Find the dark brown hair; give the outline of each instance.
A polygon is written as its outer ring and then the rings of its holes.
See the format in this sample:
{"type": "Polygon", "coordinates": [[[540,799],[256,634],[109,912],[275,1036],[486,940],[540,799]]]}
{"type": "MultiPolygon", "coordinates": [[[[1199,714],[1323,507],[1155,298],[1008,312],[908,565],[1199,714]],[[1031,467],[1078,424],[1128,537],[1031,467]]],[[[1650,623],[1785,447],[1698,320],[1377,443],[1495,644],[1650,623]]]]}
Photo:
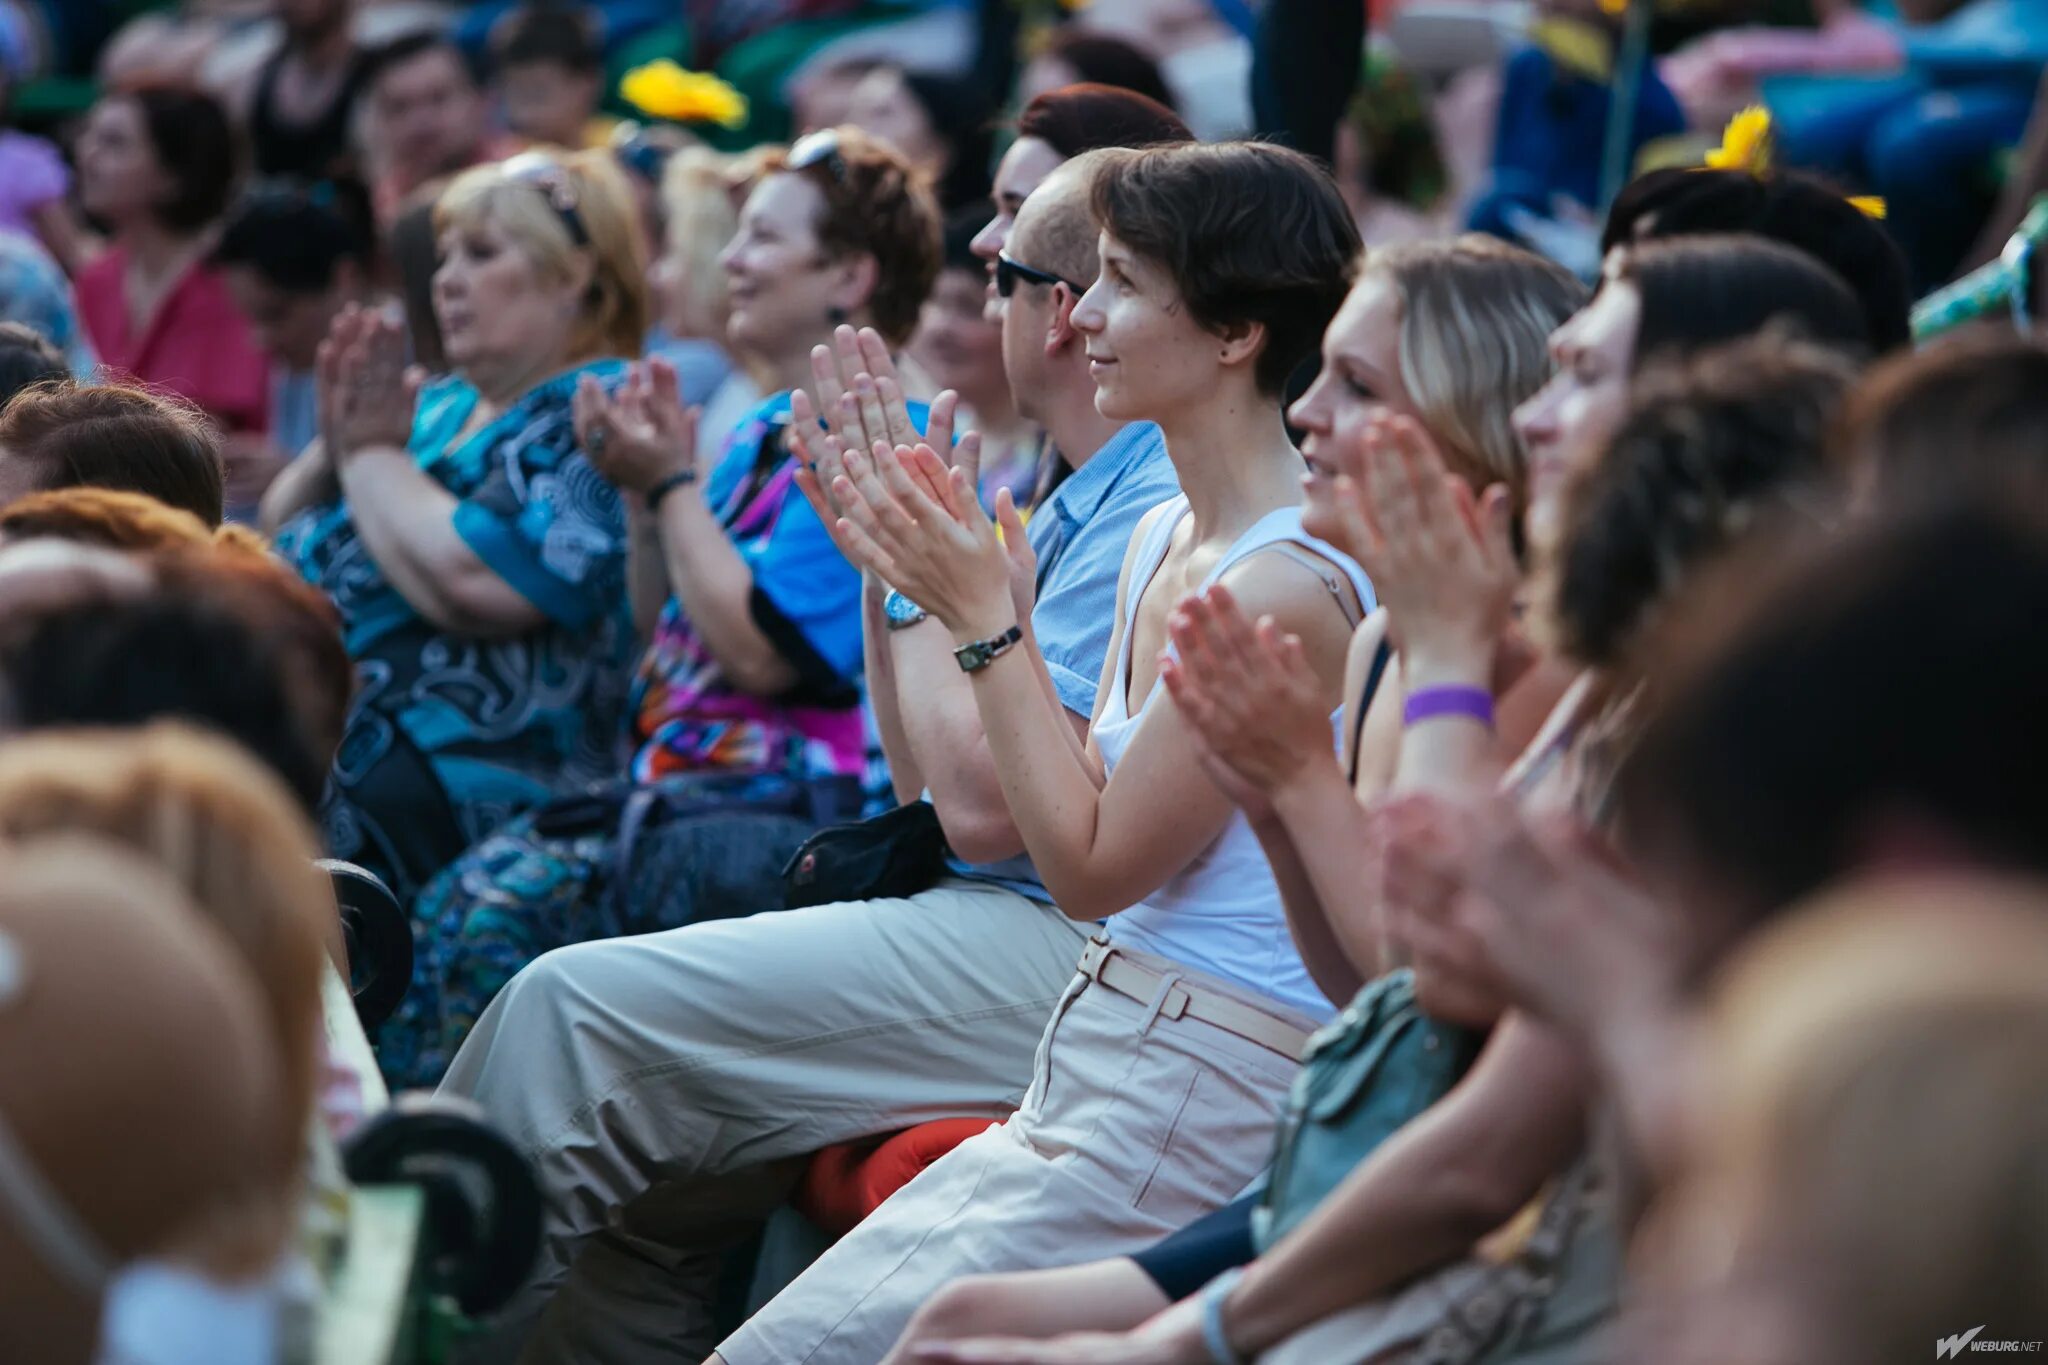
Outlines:
{"type": "Polygon", "coordinates": [[[1664,354],[1685,354],[1755,335],[1775,321],[1810,341],[1861,356],[1869,351],[1869,336],[1862,306],[1837,275],[1808,254],[1759,236],[1731,235],[1658,239],[1624,251],[1609,267],[1608,280],[1634,283],[1643,301],[1635,351],[1638,367],[1664,354]]]}
{"type": "Polygon", "coordinates": [[[152,152],[175,187],[169,198],[154,206],[157,217],[169,228],[192,233],[219,219],[225,211],[237,176],[237,146],[233,129],[222,103],[202,91],[153,85],[112,97],[132,100],[137,105],[152,152]]]}
{"type": "Polygon", "coordinates": [[[70,377],[70,367],[63,353],[41,333],[22,322],[0,322],[0,410],[17,394],[41,383],[58,382],[70,377]]]}
{"type": "Polygon", "coordinates": [[[1016,136],[1043,141],[1068,160],[1087,152],[1111,147],[1136,148],[1191,142],[1194,135],[1172,107],[1131,90],[1101,83],[1083,82],[1040,94],[1027,105],[1017,121],[1016,136]]]}
{"type": "Polygon", "coordinates": [[[1334,182],[1314,161],[1294,151],[1267,144],[1243,142],[1101,151],[1090,185],[1091,212],[1100,226],[1128,248],[1167,270],[1196,322],[1213,330],[1258,323],[1267,335],[1254,372],[1262,393],[1280,395],[1293,371],[1317,350],[1323,331],[1344,299],[1362,248],[1357,228],[1334,182]]]}
{"type": "Polygon", "coordinates": [[[1893,357],[1876,367],[1847,404],[1836,447],[1837,459],[1859,477],[1867,477],[1886,501],[1915,500],[1988,484],[2038,498],[2048,490],[2048,346],[2002,326],[1984,325],[1938,340],[1923,349],[1893,357]]]}
{"type": "Polygon", "coordinates": [[[223,520],[223,473],[219,436],[200,411],[179,399],[131,386],[115,384],[86,386],[67,381],[24,390],[0,414],[0,448],[9,458],[34,464],[42,490],[87,486],[138,492],[191,513],[212,528],[223,520]]]}
{"type": "Polygon", "coordinates": [[[834,260],[866,254],[876,261],[877,279],[868,307],[877,330],[892,346],[906,343],[916,328],[922,306],[938,274],[941,248],[941,214],[931,188],[923,176],[888,145],[848,125],[832,130],[837,140],[837,155],[793,170],[784,151],[765,156],[761,175],[784,173],[804,176],[822,195],[826,208],[813,228],[824,251],[834,260]]]}
{"type": "Polygon", "coordinates": [[[1176,103],[1156,61],[1148,53],[1118,36],[1072,23],[1054,31],[1037,54],[1063,62],[1077,73],[1081,82],[1097,84],[1132,92],[1171,111],[1176,103]]]}
{"type": "Polygon", "coordinates": [[[1607,667],[1623,664],[1648,615],[1709,557],[1732,543],[1765,507],[1810,488],[1824,476],[1826,435],[1854,375],[1844,361],[1821,348],[1768,335],[1701,353],[1687,361],[1653,364],[1633,386],[1630,410],[1601,460],[1568,493],[1551,610],[1563,650],[1576,662],[1607,667]]]}

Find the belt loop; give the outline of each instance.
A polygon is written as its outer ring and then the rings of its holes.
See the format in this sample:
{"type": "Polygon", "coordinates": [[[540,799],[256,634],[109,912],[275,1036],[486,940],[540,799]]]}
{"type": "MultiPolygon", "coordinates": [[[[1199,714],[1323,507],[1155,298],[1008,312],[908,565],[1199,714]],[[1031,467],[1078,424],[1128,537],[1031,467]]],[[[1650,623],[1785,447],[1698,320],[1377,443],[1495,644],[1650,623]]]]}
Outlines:
{"type": "Polygon", "coordinates": [[[1181,979],[1180,972],[1169,972],[1159,979],[1138,1031],[1146,1035],[1161,1015],[1171,994],[1176,990],[1181,979]]]}

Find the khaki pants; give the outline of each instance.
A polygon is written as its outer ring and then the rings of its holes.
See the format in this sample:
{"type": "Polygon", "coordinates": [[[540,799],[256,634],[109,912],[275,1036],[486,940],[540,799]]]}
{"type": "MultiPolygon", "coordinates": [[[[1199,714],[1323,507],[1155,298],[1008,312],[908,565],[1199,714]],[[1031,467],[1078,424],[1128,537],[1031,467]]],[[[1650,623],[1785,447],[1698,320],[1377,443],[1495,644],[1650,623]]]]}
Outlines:
{"type": "Polygon", "coordinates": [[[785,1195],[802,1158],[822,1147],[939,1118],[1001,1114],[1016,1103],[1031,1074],[1033,1053],[1086,941],[1083,930],[1052,908],[998,887],[952,879],[914,898],[821,906],[568,947],[539,958],[501,991],[453,1062],[442,1090],[474,1099],[536,1164],[546,1205],[544,1243],[535,1276],[472,1359],[513,1360],[524,1343],[533,1361],[696,1363],[709,1351],[717,1253],[739,1239],[785,1195]]]}
{"type": "MultiPolygon", "coordinates": [[[[873,1365],[892,1348],[912,1315],[934,1292],[961,1276],[1076,1264],[1137,1250],[1236,1197],[1271,1158],[1275,1122],[1298,1063],[1261,1045],[1192,1018],[1163,1018],[1155,1007],[1097,984],[1077,975],[1046,1029],[1024,1104],[1008,1122],[962,1144],[903,1188],[718,1349],[728,1365],[873,1365]]],[[[1151,955],[1128,953],[1130,959],[1262,1011],[1305,1036],[1314,1023],[1275,1004],[1151,955]]]]}

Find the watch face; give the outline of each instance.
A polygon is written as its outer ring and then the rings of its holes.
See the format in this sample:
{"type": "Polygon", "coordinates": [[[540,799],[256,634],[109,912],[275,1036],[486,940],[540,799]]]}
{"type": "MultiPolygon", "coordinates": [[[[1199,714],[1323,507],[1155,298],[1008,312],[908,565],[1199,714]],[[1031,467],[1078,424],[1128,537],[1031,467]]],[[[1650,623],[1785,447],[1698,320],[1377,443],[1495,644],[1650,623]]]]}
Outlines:
{"type": "Polygon", "coordinates": [[[899,592],[893,592],[885,599],[884,610],[886,620],[898,626],[907,626],[923,619],[926,614],[923,609],[899,592]]]}

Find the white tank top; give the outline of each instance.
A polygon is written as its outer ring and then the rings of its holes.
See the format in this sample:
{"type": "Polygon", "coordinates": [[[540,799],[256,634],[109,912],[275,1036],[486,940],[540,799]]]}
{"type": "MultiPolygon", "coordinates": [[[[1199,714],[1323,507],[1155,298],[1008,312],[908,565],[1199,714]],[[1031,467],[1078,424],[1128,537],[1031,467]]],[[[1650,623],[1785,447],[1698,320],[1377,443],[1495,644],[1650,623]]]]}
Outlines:
{"type": "MultiPolygon", "coordinates": [[[[1332,1016],[1335,1008],[1310,977],[1289,931],[1279,890],[1261,845],[1243,813],[1234,811],[1219,837],[1168,883],[1108,921],[1107,934],[1118,945],[1163,956],[1236,984],[1321,1021],[1332,1016]]],[[[1174,531],[1189,509],[1186,497],[1178,497],[1153,517],[1135,558],[1123,607],[1124,630],[1109,695],[1091,733],[1107,770],[1113,772],[1150,707],[1165,691],[1157,681],[1133,716],[1127,702],[1137,603],[1167,554],[1174,531]]],[[[1372,589],[1362,570],[1339,550],[1303,532],[1299,506],[1268,513],[1239,538],[1201,585],[1204,589],[1251,553],[1284,543],[1311,551],[1348,576],[1363,610],[1373,609],[1372,589]]],[[[1331,715],[1334,749],[1342,707],[1331,715]]]]}

